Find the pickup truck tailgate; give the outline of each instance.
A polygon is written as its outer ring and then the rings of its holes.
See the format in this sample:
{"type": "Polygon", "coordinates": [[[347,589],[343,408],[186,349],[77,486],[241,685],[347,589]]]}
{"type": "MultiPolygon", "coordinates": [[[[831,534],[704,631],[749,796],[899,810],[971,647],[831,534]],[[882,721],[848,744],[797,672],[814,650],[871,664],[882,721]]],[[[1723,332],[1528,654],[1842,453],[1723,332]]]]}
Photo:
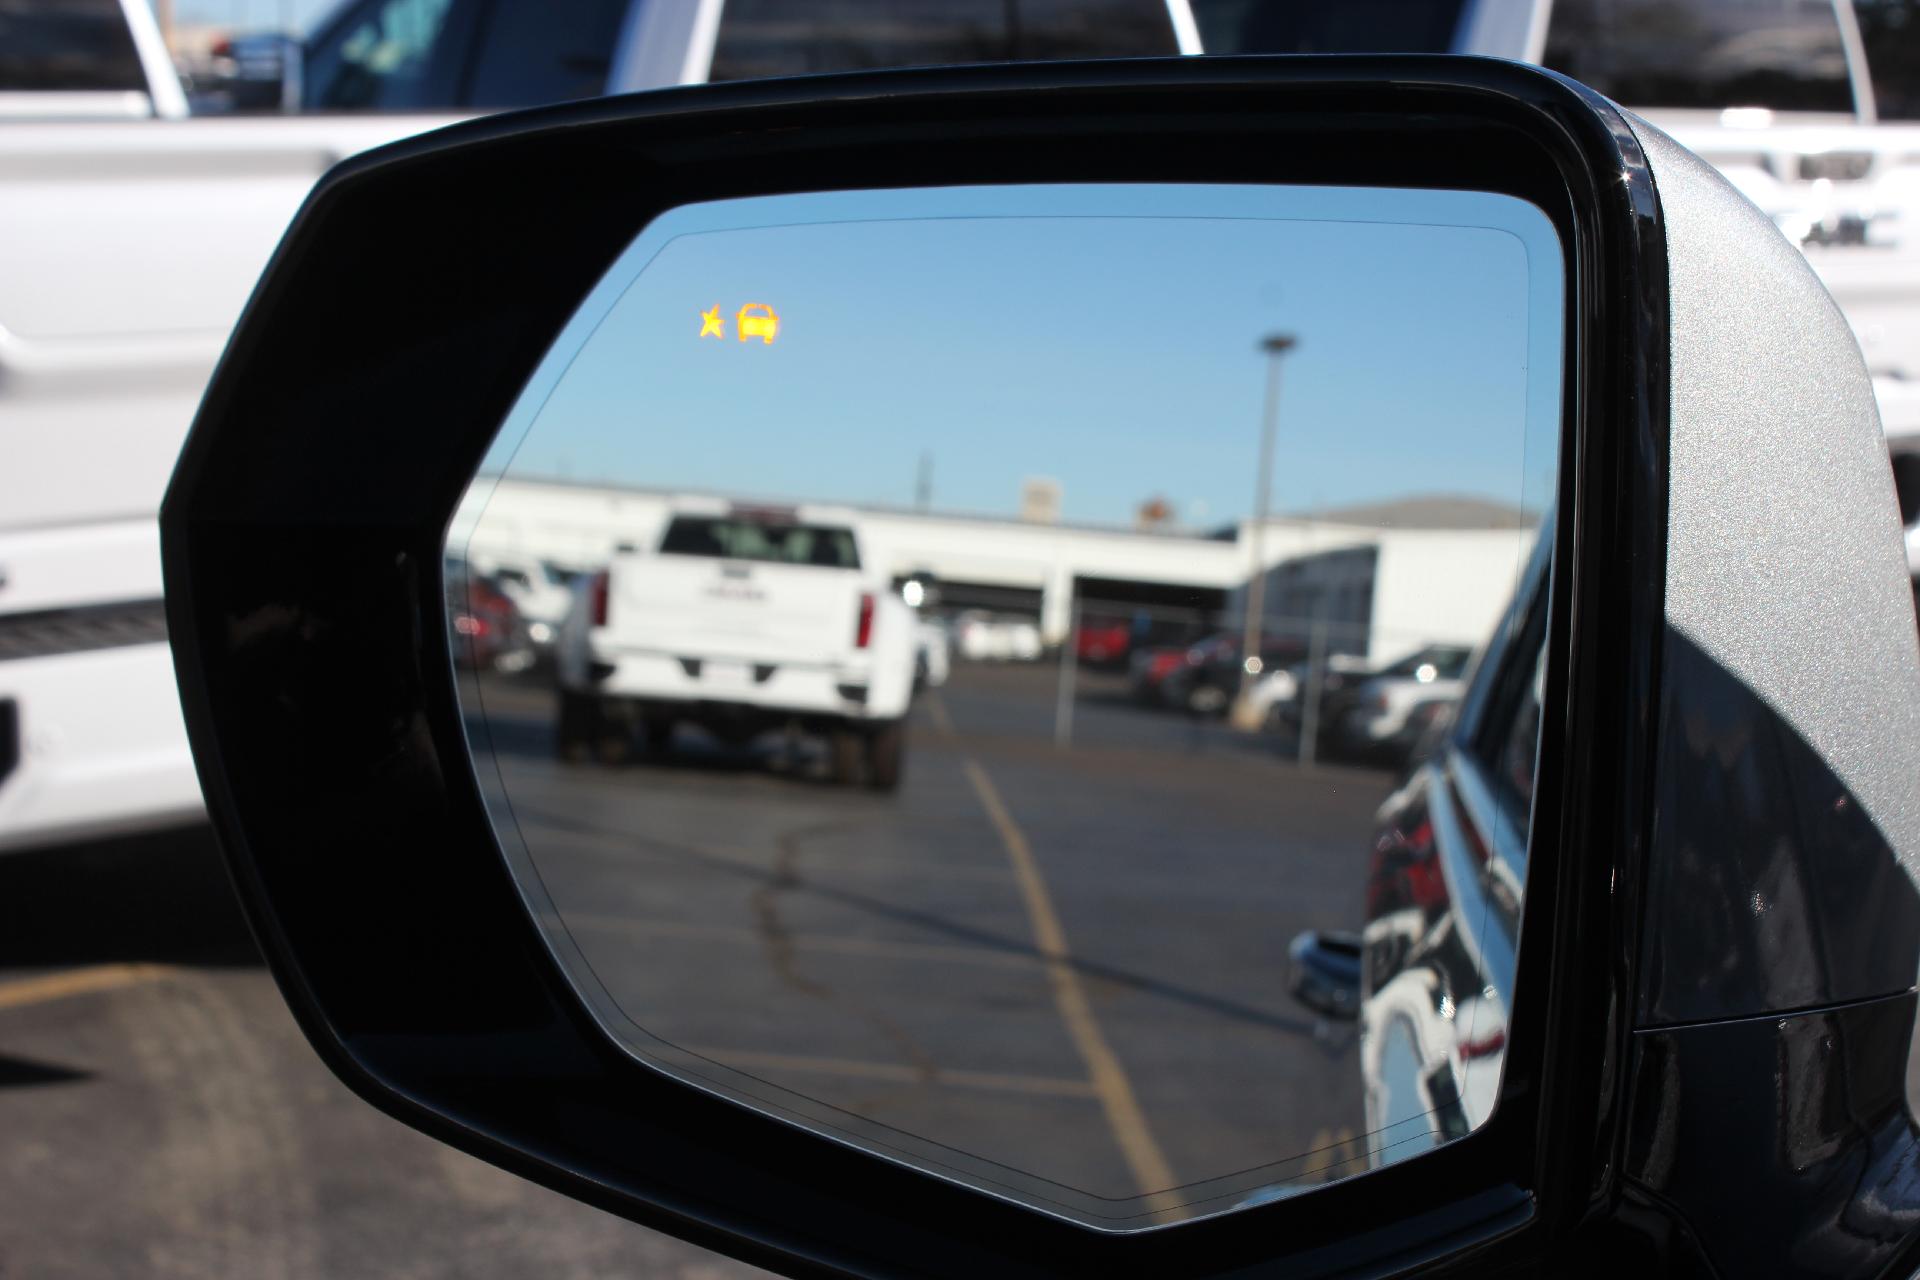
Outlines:
{"type": "Polygon", "coordinates": [[[616,650],[665,652],[679,658],[729,660],[783,666],[841,664],[855,648],[863,581],[857,572],[817,567],[662,555],[622,557],[614,563],[606,631],[601,642],[616,650]]]}

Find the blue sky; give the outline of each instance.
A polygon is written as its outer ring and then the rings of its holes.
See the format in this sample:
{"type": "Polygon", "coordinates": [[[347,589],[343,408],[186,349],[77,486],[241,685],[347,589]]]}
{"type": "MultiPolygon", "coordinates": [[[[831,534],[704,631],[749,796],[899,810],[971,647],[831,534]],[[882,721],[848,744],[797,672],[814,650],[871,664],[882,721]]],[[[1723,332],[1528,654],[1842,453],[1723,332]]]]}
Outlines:
{"type": "Polygon", "coordinates": [[[175,21],[184,24],[204,24],[225,26],[244,31],[267,30],[290,30],[306,32],[338,6],[341,0],[175,0],[175,21]]]}
{"type": "Polygon", "coordinates": [[[1266,369],[1256,342],[1272,331],[1296,335],[1300,346],[1284,359],[1272,509],[1302,511],[1412,493],[1472,494],[1537,509],[1544,503],[1558,418],[1561,264],[1551,227],[1537,210],[1509,198],[1467,193],[1252,187],[1038,187],[823,194],[679,208],[644,231],[577,315],[501,435],[491,466],[511,460],[511,474],[825,501],[911,503],[919,456],[932,453],[936,508],[1012,515],[1024,477],[1059,480],[1067,520],[1125,524],[1144,498],[1165,496],[1187,524],[1216,525],[1251,511],[1266,369]],[[782,317],[776,343],[736,340],[737,311],[764,302],[782,317]],[[701,312],[720,307],[726,338],[699,338],[701,312]]]}

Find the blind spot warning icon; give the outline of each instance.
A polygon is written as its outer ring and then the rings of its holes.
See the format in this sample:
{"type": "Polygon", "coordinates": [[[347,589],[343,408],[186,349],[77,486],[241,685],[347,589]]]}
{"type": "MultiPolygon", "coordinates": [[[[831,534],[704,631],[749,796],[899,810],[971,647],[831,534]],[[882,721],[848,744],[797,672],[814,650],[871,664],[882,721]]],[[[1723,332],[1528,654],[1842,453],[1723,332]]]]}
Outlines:
{"type": "Polygon", "coordinates": [[[780,321],[773,309],[765,304],[749,303],[741,308],[737,316],[737,334],[740,341],[746,341],[753,337],[760,337],[764,345],[773,343],[778,333],[780,321]]]}

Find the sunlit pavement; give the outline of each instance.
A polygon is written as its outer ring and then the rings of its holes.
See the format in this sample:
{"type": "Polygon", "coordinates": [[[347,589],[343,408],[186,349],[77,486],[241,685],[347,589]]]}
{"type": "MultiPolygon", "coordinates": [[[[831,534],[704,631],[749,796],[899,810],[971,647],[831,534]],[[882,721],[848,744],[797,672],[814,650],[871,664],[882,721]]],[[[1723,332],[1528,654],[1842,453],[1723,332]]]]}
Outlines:
{"type": "Polygon", "coordinates": [[[307,1046],[254,952],[205,828],[0,858],[0,1277],[185,1277],[224,1280],[323,1277],[654,1277],[707,1280],[760,1273],[574,1202],[456,1152],[385,1118],[337,1083],[307,1046]]]}
{"type": "Polygon", "coordinates": [[[911,721],[906,782],[893,796],[827,783],[820,762],[768,742],[732,751],[684,731],[671,754],[617,765],[563,765],[553,755],[551,694],[522,684],[487,681],[481,688],[498,771],[541,880],[613,1011],[668,1044],[694,1074],[725,1084],[712,1063],[743,1072],[758,1097],[769,1082],[824,1108],[879,1123],[884,1143],[912,1134],[930,1161],[956,1150],[991,1162],[994,1184],[1042,1204],[1083,1196],[1117,1204],[1144,1194],[1156,1208],[1199,1203],[1222,1189],[1199,1184],[1272,1164],[1270,1181],[1312,1181],[1363,1167],[1361,1088],[1353,1028],[1322,1024],[1286,994],[1286,945],[1299,929],[1359,926],[1373,813],[1393,781],[1376,769],[1294,767],[1271,740],[1129,704],[1119,679],[1082,677],[1068,749],[1056,743],[1056,673],[1046,666],[959,666],[947,687],[920,697],[911,721]]]}

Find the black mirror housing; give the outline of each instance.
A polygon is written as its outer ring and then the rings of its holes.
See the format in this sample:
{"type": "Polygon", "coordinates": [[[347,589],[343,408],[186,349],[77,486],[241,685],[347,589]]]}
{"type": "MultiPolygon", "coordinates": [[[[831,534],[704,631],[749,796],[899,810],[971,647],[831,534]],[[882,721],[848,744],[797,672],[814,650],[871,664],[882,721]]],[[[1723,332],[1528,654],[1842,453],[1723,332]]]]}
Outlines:
{"type": "MultiPolygon", "coordinates": [[[[1652,833],[1668,532],[1669,304],[1666,226],[1642,141],[1615,106],[1551,73],[1485,60],[1412,57],[1183,60],[890,73],[671,91],[491,117],[368,154],[335,168],[309,198],[244,315],[189,438],[162,513],[170,634],[206,796],[249,918],[299,1024],[336,1073],[373,1104],[433,1136],[571,1195],[739,1257],[796,1274],[1326,1274],[1563,1269],[1604,1241],[1618,1256],[1687,1261],[1694,1245],[1640,1201],[1618,1158],[1630,1132],[1644,878],[1652,833]],[[641,224],[674,206],[727,197],[884,186],[1150,181],[1466,188],[1522,196],[1551,218],[1567,253],[1566,395],[1548,605],[1548,651],[1520,976],[1497,1108],[1483,1128],[1426,1156],[1304,1194],[1147,1231],[1101,1232],[1003,1201],[742,1108],[646,1068],[601,1034],[530,921],[484,813],[445,647],[440,559],[449,518],[500,422],[559,328],[641,224]]],[[[1356,940],[1304,934],[1292,946],[1294,995],[1329,1017],[1352,1018],[1360,990],[1356,940]]]]}

